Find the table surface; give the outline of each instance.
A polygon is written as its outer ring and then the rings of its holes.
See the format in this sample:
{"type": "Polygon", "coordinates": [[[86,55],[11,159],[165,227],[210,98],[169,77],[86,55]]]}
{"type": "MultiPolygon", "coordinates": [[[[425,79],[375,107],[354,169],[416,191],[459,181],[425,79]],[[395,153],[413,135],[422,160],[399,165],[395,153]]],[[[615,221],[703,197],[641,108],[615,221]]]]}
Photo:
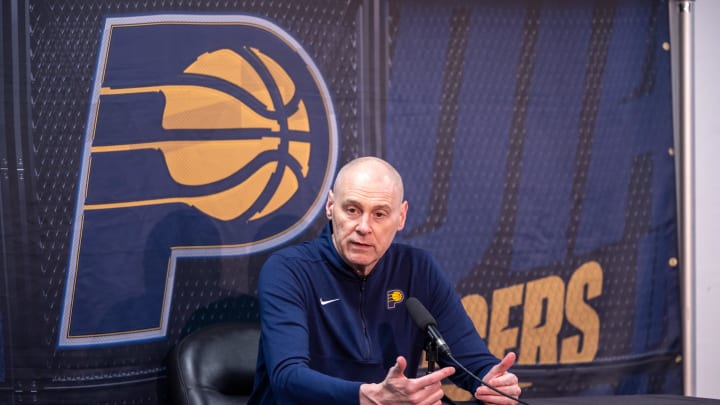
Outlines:
{"type": "MultiPolygon", "coordinates": [[[[594,396],[572,397],[534,398],[520,398],[529,405],[573,404],[584,405],[606,405],[610,404],[635,405],[685,405],[689,404],[696,405],[704,404],[713,405],[720,405],[720,400],[714,399],[691,397],[676,395],[620,395],[616,396],[594,396]]],[[[478,404],[478,402],[454,402],[458,405],[478,404]]]]}

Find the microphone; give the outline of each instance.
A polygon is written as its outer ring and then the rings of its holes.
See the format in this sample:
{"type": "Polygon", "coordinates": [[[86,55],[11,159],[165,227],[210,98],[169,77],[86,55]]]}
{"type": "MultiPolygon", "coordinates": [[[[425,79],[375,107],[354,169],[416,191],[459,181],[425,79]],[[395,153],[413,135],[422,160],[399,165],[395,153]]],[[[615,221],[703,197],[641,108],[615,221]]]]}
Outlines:
{"type": "Polygon", "coordinates": [[[425,330],[427,334],[441,352],[447,356],[453,363],[481,384],[487,387],[493,391],[520,404],[528,405],[527,403],[517,398],[507,394],[488,384],[471,372],[456,360],[452,355],[450,349],[437,328],[437,322],[423,304],[416,297],[409,297],[406,302],[407,308],[413,320],[419,328],[425,330]]]}
{"type": "Polygon", "coordinates": [[[441,335],[437,328],[437,324],[434,318],[419,300],[413,296],[407,299],[407,308],[410,314],[417,326],[424,330],[433,341],[441,352],[451,357],[451,352],[449,347],[441,335]]]}

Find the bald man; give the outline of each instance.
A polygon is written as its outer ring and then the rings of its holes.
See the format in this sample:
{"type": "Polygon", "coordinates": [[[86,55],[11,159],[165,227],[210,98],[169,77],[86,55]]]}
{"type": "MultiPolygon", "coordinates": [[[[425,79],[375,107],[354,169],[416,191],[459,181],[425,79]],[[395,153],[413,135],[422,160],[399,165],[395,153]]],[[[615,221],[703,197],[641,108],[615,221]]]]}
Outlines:
{"type": "Polygon", "coordinates": [[[415,325],[405,306],[407,297],[415,297],[425,305],[437,321],[441,332],[457,360],[474,373],[512,397],[521,395],[517,377],[508,371],[516,359],[512,352],[501,361],[490,353],[469,319],[453,286],[430,255],[422,250],[393,242],[396,233],[404,228],[408,208],[401,177],[389,163],[374,157],[363,157],[350,162],[338,171],[333,189],[329,191],[325,211],[329,223],[317,239],[278,251],[269,258],[261,270],[258,291],[262,332],[254,388],[250,403],[268,404],[285,403],[310,404],[440,404],[443,397],[441,380],[448,378],[487,404],[510,404],[515,402],[490,390],[463,373],[458,373],[441,358],[439,363],[445,366],[431,374],[415,377],[421,363],[426,334],[415,325]]]}

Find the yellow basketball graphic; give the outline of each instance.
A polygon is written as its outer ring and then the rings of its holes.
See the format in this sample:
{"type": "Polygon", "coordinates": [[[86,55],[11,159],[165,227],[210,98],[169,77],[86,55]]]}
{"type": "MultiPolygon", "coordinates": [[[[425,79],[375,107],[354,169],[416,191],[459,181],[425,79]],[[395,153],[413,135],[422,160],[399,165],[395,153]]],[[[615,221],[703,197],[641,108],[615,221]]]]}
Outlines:
{"type": "MultiPolygon", "coordinates": [[[[267,131],[267,136],[252,139],[165,141],[129,145],[93,146],[93,154],[123,150],[156,149],[161,151],[171,177],[178,184],[193,186],[208,184],[222,180],[245,167],[264,152],[279,151],[283,140],[276,134],[282,130],[309,134],[310,124],[304,101],[299,99],[288,113],[288,106],[295,96],[296,87],[290,76],[276,61],[254,48],[248,48],[270,74],[276,95],[265,83],[255,67],[244,57],[229,49],[223,49],[201,55],[183,73],[216,78],[235,86],[250,95],[255,102],[253,106],[225,92],[212,88],[194,85],[170,85],[116,89],[102,88],[101,95],[112,95],[149,92],[161,92],[166,100],[161,124],[165,130],[206,129],[250,129],[267,131]]],[[[221,220],[232,220],[246,213],[258,199],[278,169],[278,163],[270,161],[264,164],[235,186],[213,194],[194,197],[170,197],[158,199],[88,205],[86,210],[173,203],[180,202],[195,207],[208,215],[221,220]]],[[[287,153],[299,164],[300,172],[295,174],[287,165],[282,170],[280,181],[266,204],[248,219],[255,220],[271,214],[288,201],[298,190],[300,181],[297,176],[307,177],[312,144],[301,141],[287,141],[287,153]]]]}

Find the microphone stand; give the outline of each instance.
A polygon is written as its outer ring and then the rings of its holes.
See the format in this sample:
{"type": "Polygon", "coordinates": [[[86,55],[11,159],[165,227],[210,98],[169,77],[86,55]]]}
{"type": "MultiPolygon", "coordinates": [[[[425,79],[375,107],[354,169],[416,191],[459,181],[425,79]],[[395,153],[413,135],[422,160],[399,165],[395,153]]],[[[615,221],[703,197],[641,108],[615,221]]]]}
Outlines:
{"type": "MultiPolygon", "coordinates": [[[[439,356],[438,351],[438,347],[435,340],[428,336],[427,336],[425,344],[426,359],[427,363],[426,374],[431,374],[435,369],[435,365],[438,364],[439,356]]],[[[442,404],[448,404],[453,405],[455,404],[448,396],[443,393],[442,404]]]]}
{"type": "Polygon", "coordinates": [[[427,364],[426,374],[429,374],[435,371],[435,366],[439,359],[438,354],[438,348],[436,343],[433,339],[428,336],[425,343],[425,348],[427,364]]]}

